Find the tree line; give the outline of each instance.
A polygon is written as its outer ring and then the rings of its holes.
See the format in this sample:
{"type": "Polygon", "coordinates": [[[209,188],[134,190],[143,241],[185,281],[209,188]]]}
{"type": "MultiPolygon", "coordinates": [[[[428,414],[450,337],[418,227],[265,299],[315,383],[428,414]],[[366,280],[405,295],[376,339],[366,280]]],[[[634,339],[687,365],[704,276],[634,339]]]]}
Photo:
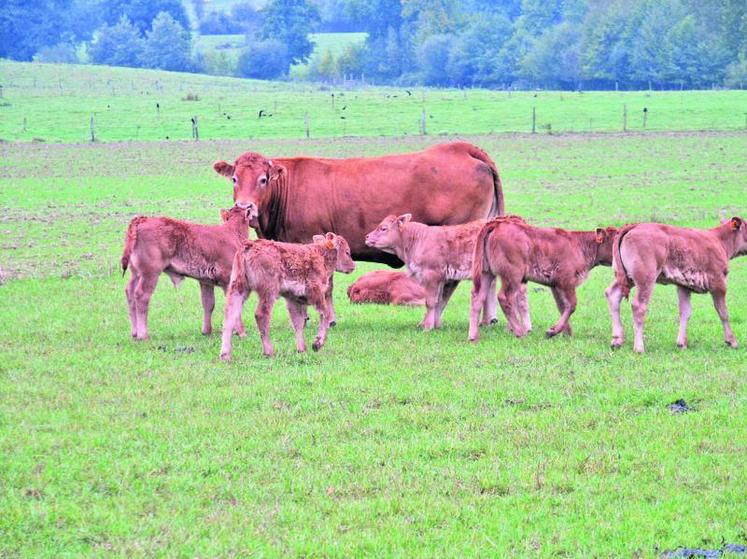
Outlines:
{"type": "Polygon", "coordinates": [[[314,47],[308,34],[315,31],[357,31],[367,33],[365,42],[347,45],[338,55],[326,52],[314,57],[308,71],[311,78],[333,80],[352,75],[371,82],[402,85],[513,88],[607,89],[741,87],[747,84],[747,2],[743,0],[267,0],[262,7],[239,1],[226,11],[211,9],[205,0],[191,0],[192,22],[180,0],[7,0],[0,7],[0,57],[51,62],[77,62],[83,58],[93,63],[215,73],[274,79],[288,74],[291,65],[308,62],[314,47]],[[191,25],[202,34],[243,33],[245,42],[238,60],[230,60],[218,51],[193,54],[191,25]]]}

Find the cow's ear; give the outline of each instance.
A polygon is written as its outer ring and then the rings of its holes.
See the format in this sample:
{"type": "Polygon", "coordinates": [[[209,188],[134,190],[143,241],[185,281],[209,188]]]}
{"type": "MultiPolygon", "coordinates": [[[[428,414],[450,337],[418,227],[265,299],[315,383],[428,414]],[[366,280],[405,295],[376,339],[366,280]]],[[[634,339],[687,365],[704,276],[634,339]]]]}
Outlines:
{"type": "Polygon", "coordinates": [[[312,239],[313,242],[316,243],[321,243],[325,241],[325,237],[322,235],[314,235],[312,239]]]}
{"type": "Polygon", "coordinates": [[[397,223],[400,228],[402,227],[411,220],[412,216],[409,212],[406,214],[400,215],[397,219],[397,223]]]}
{"type": "Polygon", "coordinates": [[[283,166],[276,163],[269,162],[269,182],[279,182],[287,177],[287,169],[283,166]]]}
{"type": "Polygon", "coordinates": [[[742,226],[744,222],[740,217],[732,217],[730,221],[730,225],[733,230],[739,230],[742,226]]]}
{"type": "Polygon", "coordinates": [[[233,176],[235,170],[233,166],[228,163],[224,161],[218,161],[213,164],[213,168],[217,173],[221,175],[229,178],[233,176]]]}
{"type": "Polygon", "coordinates": [[[596,237],[595,239],[597,244],[603,244],[606,236],[606,232],[605,229],[601,228],[596,228],[595,233],[596,233],[596,237]]]}
{"type": "Polygon", "coordinates": [[[221,216],[221,218],[223,222],[227,222],[230,216],[229,212],[227,210],[223,209],[220,210],[221,216]]]}

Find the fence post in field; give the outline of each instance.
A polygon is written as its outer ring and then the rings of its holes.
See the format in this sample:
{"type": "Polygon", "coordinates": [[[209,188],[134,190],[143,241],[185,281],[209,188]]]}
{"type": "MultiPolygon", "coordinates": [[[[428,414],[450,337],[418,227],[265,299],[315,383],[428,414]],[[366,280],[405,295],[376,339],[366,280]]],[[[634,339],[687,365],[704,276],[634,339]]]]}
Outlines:
{"type": "Polygon", "coordinates": [[[23,120],[22,131],[25,132],[27,131],[27,117],[24,116],[23,120]]]}
{"type": "Polygon", "coordinates": [[[425,135],[427,134],[426,123],[426,111],[424,107],[422,110],[420,121],[420,133],[421,135],[425,135]]]}
{"type": "Polygon", "coordinates": [[[536,107],[532,107],[532,128],[531,133],[534,134],[536,133],[536,107]]]}
{"type": "Polygon", "coordinates": [[[195,116],[191,118],[192,126],[192,135],[195,141],[199,140],[198,119],[198,118],[199,117],[195,116]]]}
{"type": "Polygon", "coordinates": [[[305,135],[307,139],[310,138],[309,118],[308,113],[309,112],[305,112],[304,117],[305,135]]]}
{"type": "Polygon", "coordinates": [[[623,113],[623,131],[627,133],[627,104],[624,104],[623,113]]]}
{"type": "Polygon", "coordinates": [[[645,129],[647,125],[647,117],[648,111],[647,107],[644,107],[643,112],[643,128],[645,129]]]}
{"type": "Polygon", "coordinates": [[[95,115],[91,114],[90,121],[90,140],[91,142],[95,142],[95,135],[94,120],[94,116],[95,115]]]}
{"type": "Polygon", "coordinates": [[[0,85],[0,98],[3,98],[3,87],[4,86],[0,85]]]}
{"type": "Polygon", "coordinates": [[[745,129],[747,129],[747,113],[745,113],[745,129]]]}
{"type": "Polygon", "coordinates": [[[332,109],[334,112],[335,108],[335,95],[336,94],[332,93],[331,94],[332,109]]]}

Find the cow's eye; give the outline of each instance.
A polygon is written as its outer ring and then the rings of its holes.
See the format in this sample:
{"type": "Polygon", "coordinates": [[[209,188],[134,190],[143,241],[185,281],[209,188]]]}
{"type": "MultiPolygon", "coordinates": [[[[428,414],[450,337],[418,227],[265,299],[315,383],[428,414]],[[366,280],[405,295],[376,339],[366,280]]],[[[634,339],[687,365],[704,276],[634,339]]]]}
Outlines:
{"type": "Polygon", "coordinates": [[[260,184],[264,184],[263,185],[267,182],[267,178],[264,176],[260,178],[260,184]]]}

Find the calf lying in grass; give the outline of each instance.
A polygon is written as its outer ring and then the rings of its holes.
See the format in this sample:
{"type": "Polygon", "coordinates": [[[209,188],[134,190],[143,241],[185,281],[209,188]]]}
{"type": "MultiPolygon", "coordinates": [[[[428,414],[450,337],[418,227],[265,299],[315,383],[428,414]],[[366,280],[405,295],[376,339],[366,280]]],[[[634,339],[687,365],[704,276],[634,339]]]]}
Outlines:
{"type": "Polygon", "coordinates": [[[685,228],[653,223],[630,224],[621,230],[614,244],[613,265],[616,279],[606,291],[612,322],[612,348],[620,347],[624,340],[624,332],[620,317],[620,304],[623,297],[627,297],[632,287],[638,287],[632,302],[634,333],[634,351],[644,353],[643,328],[648,305],[655,283],[677,285],[679,304],[680,322],[677,346],[684,348],[688,346],[687,327],[691,312],[690,293],[711,293],[714,305],[722,323],[726,344],[736,348],[738,344],[730,327],[726,301],[728,261],[737,256],[747,255],[747,224],[740,217],[734,217],[715,228],[707,230],[685,228]]]}
{"type": "Polygon", "coordinates": [[[476,242],[473,266],[473,284],[469,336],[470,341],[478,341],[478,316],[486,298],[491,297],[496,276],[500,276],[502,285],[498,295],[498,301],[507,319],[509,330],[519,337],[524,336],[531,328],[524,284],[531,281],[550,287],[561,315],[557,323],[545,332],[548,338],[563,332],[570,336],[572,332],[569,319],[576,307],[576,289],[586,278],[590,270],[598,265],[611,265],[613,239],[617,231],[614,227],[592,231],[568,231],[556,228],[539,228],[531,226],[514,216],[493,219],[481,230],[476,242]]]}
{"type": "MultiPolygon", "coordinates": [[[[426,313],[421,325],[425,331],[441,327],[441,316],[451,296],[461,280],[470,279],[475,240],[486,221],[480,220],[460,225],[440,226],[431,226],[411,221],[411,213],[399,216],[391,215],[385,218],[376,229],[367,234],[365,240],[366,245],[394,254],[405,262],[409,274],[424,289],[425,297],[426,313]]],[[[483,310],[483,324],[494,323],[496,310],[495,297],[486,297],[483,310]]]]}
{"type": "MultiPolygon", "coordinates": [[[[124,274],[129,267],[131,276],[125,290],[131,324],[131,334],[133,338],[143,340],[149,338],[147,325],[149,302],[161,273],[166,273],[176,287],[186,276],[200,281],[202,303],[204,312],[202,333],[208,335],[212,332],[211,318],[215,303],[214,289],[216,285],[226,290],[229,282],[234,253],[248,237],[248,228],[257,226],[257,208],[253,204],[246,208],[233,207],[229,211],[221,210],[222,225],[201,225],[164,217],[150,217],[138,216],[132,219],[127,230],[121,264],[124,274]]],[[[239,321],[237,326],[239,334],[244,335],[243,324],[239,321]]]]}
{"type": "Polygon", "coordinates": [[[274,302],[280,296],[285,298],[291,321],[295,331],[297,351],[302,352],[306,350],[303,331],[307,315],[306,307],[313,304],[320,316],[319,330],[312,347],[316,352],[324,345],[331,315],[332,302],[328,287],[335,270],[350,274],[355,268],[348,243],[343,237],[328,232],[326,236],[316,235],[311,244],[285,243],[267,240],[247,241],[234,257],[225,315],[220,359],[230,361],[232,345],[231,332],[239,323],[244,303],[251,292],[255,290],[260,298],[254,313],[266,357],[275,354],[269,338],[269,326],[274,302]]]}
{"type": "Polygon", "coordinates": [[[360,277],[349,287],[347,293],[351,302],[357,304],[367,303],[418,306],[425,304],[425,292],[419,284],[402,272],[383,270],[375,270],[360,277]]]}

